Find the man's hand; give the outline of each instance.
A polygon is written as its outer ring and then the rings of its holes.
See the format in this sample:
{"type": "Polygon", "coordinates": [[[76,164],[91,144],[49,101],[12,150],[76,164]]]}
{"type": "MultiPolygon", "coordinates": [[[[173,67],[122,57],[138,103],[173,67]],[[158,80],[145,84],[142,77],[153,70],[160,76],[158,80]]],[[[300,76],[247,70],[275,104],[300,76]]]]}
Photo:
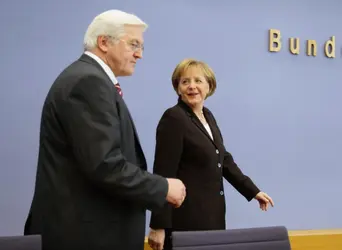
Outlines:
{"type": "Polygon", "coordinates": [[[148,243],[150,247],[154,250],[162,250],[164,246],[165,236],[165,231],[164,229],[160,229],[154,230],[155,229],[150,229],[150,232],[148,238],[148,243]]]}
{"type": "Polygon", "coordinates": [[[186,189],[183,183],[183,182],[178,179],[171,178],[167,178],[168,184],[168,193],[166,198],[169,203],[173,204],[176,208],[180,207],[184,200],[186,195],[186,189]]]}

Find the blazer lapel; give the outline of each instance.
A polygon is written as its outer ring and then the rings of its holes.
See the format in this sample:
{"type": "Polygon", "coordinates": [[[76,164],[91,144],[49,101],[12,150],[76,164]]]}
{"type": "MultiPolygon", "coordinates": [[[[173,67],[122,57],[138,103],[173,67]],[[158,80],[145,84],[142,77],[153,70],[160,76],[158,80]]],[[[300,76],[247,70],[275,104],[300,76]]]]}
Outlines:
{"type": "Polygon", "coordinates": [[[214,133],[213,128],[213,124],[211,119],[207,119],[211,116],[207,113],[206,109],[204,109],[204,115],[208,123],[213,135],[213,140],[206,129],[202,123],[194,113],[190,107],[186,104],[179,98],[178,103],[187,113],[193,123],[202,131],[215,146],[216,148],[217,146],[216,142],[217,138],[216,133],[214,133]]]}
{"type": "Polygon", "coordinates": [[[210,139],[212,142],[212,139],[204,126],[201,122],[197,117],[196,115],[192,116],[191,115],[191,119],[194,124],[210,139]]]}
{"type": "Polygon", "coordinates": [[[217,127],[216,123],[213,118],[209,111],[205,108],[204,108],[203,112],[208,123],[210,127],[213,137],[215,145],[217,146],[221,140],[221,138],[219,134],[219,131],[217,127]]]}
{"type": "MultiPolygon", "coordinates": [[[[107,76],[108,80],[112,83],[112,81],[102,67],[94,59],[89,56],[85,54],[81,54],[83,55],[78,59],[81,61],[82,61],[93,64],[94,65],[102,71],[105,76],[107,76]]],[[[123,99],[120,97],[121,100],[118,100],[122,102],[131,121],[133,130],[136,138],[139,144],[140,144],[139,138],[132,118],[127,106],[126,105],[123,99]]]]}
{"type": "Polygon", "coordinates": [[[129,118],[131,122],[132,128],[134,132],[135,137],[139,145],[140,145],[140,141],[138,135],[133,119],[127,106],[124,100],[122,99],[118,101],[123,103],[122,104],[125,108],[129,118]]]}
{"type": "MultiPolygon", "coordinates": [[[[135,125],[134,124],[132,117],[124,100],[123,99],[119,94],[118,101],[119,103],[120,101],[120,105],[124,107],[126,113],[127,113],[131,123],[135,138],[137,144],[141,151],[142,152],[143,152],[135,125]]],[[[83,53],[79,59],[79,61],[81,61],[92,64],[103,72],[103,73],[108,79],[115,89],[114,83],[113,85],[112,81],[100,64],[95,60],[89,56],[83,53]]],[[[142,154],[143,159],[145,163],[144,163],[146,166],[146,160],[144,154],[142,154]]],[[[119,116],[120,116],[120,109],[121,108],[117,107],[119,116]]]]}

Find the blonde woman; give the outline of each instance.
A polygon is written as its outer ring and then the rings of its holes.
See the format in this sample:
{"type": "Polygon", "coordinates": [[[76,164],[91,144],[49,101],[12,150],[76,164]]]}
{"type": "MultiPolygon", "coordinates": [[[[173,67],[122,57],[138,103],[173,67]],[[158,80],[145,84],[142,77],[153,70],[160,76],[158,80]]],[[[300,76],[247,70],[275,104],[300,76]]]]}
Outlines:
{"type": "Polygon", "coordinates": [[[181,207],[176,209],[167,204],[160,212],[152,212],[150,224],[149,244],[154,250],[172,249],[171,238],[171,232],[176,231],[222,230],[226,227],[225,216],[226,208],[223,183],[224,178],[249,201],[255,199],[259,202],[261,210],[267,210],[269,205],[273,206],[273,200],[265,193],[260,191],[250,178],[242,173],[230,153],[226,151],[220,130],[212,113],[204,105],[205,100],[214,94],[216,87],[216,80],[213,71],[206,63],[191,59],[185,59],[177,65],[172,76],[172,84],[174,89],[179,97],[177,104],[165,111],[157,127],[155,159],[154,164],[154,173],[169,178],[178,178],[185,184],[187,195],[181,207]]]}

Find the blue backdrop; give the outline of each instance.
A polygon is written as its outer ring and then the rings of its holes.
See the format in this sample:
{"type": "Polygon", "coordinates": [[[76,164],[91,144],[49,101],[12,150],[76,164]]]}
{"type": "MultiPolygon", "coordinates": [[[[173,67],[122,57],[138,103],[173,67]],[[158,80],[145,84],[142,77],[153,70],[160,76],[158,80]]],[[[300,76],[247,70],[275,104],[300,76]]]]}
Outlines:
{"type": "Polygon", "coordinates": [[[227,148],[233,155],[239,165],[260,187],[274,198],[276,206],[266,213],[260,212],[256,201],[249,203],[227,184],[226,188],[228,228],[282,225],[292,229],[331,228],[342,227],[341,177],[342,173],[340,159],[342,152],[342,101],[341,66],[342,30],[341,1],[333,0],[320,1],[320,5],[308,0],[297,1],[293,0],[277,2],[269,0],[211,1],[195,0],[151,1],[115,1],[111,0],[89,1],[3,0],[0,4],[0,27],[2,35],[0,41],[1,64],[0,73],[0,118],[0,235],[21,234],[33,193],[37,156],[40,115],[45,96],[54,79],[64,67],[81,55],[84,32],[94,16],[105,10],[115,8],[135,13],[150,25],[145,37],[146,47],[143,60],[139,62],[133,77],[119,79],[125,94],[125,98],[135,120],[151,171],[154,150],[156,125],[165,109],[176,103],[177,96],[173,91],[170,78],[175,65],[185,57],[193,57],[206,61],[214,70],[218,79],[217,93],[205,103],[215,115],[221,128],[227,148]],[[268,53],[268,29],[280,29],[283,40],[283,49],[277,53],[268,53]],[[323,53],[324,42],[332,36],[336,36],[336,59],[327,59],[323,53]],[[317,57],[305,56],[305,39],[315,39],[318,44],[317,57]],[[302,48],[299,55],[291,55],[288,49],[289,37],[299,37],[302,48]]]}

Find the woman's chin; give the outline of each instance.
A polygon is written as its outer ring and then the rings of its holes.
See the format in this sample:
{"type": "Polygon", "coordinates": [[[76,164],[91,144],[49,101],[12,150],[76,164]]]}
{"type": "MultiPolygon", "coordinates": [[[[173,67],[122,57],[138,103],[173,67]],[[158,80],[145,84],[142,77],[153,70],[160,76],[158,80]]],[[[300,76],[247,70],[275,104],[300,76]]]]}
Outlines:
{"type": "Polygon", "coordinates": [[[199,106],[200,106],[204,103],[202,101],[198,100],[189,100],[189,104],[194,107],[199,106]]]}

